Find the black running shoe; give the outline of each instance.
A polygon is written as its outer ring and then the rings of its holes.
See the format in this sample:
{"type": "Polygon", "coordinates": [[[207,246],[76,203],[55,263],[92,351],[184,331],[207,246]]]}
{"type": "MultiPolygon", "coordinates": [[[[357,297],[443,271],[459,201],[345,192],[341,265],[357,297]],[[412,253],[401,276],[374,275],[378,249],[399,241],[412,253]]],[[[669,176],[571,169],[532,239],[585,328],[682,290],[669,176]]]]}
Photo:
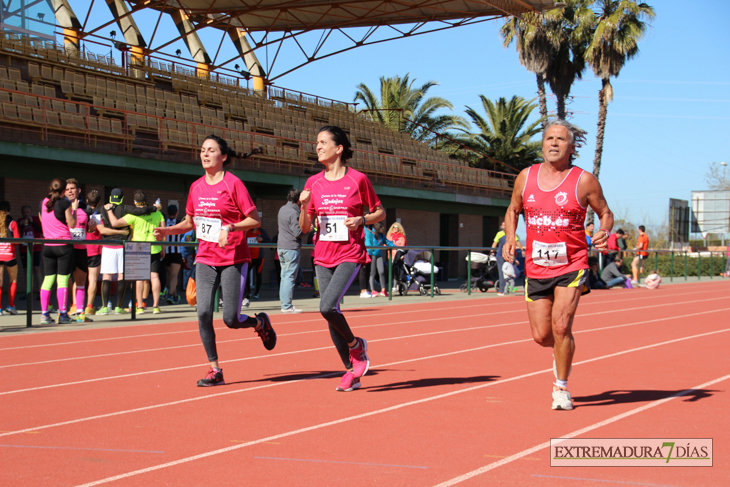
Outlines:
{"type": "Polygon", "coordinates": [[[216,369],[210,368],[208,372],[205,377],[197,382],[197,387],[206,387],[220,385],[224,385],[225,383],[222,372],[222,369],[216,369]]]}
{"type": "Polygon", "coordinates": [[[256,332],[262,340],[264,345],[267,350],[273,350],[276,345],[277,337],[276,333],[272,327],[270,319],[266,313],[260,313],[256,315],[256,318],[261,318],[263,323],[261,327],[255,329],[256,332]]]}

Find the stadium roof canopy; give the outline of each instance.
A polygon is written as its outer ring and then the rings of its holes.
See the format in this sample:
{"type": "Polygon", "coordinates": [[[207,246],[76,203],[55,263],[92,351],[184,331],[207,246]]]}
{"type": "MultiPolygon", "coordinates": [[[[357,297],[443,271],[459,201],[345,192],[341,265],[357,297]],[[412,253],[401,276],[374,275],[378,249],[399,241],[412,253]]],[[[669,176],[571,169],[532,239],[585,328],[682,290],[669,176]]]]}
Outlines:
{"type": "MultiPolygon", "coordinates": [[[[370,1],[318,0],[149,0],[136,2],[130,0],[131,11],[126,15],[143,10],[155,10],[163,15],[175,10],[184,12],[191,27],[187,32],[173,38],[168,38],[160,45],[147,47],[149,53],[161,52],[169,45],[198,31],[213,28],[225,32],[235,29],[245,30],[251,53],[267,46],[272,46],[276,53],[267,66],[267,78],[271,81],[314,61],[362,46],[464,26],[513,15],[556,8],[555,0],[378,0],[370,1]],[[294,49],[302,54],[300,61],[274,69],[283,44],[286,50],[294,49]]],[[[216,54],[211,63],[213,69],[223,67],[239,58],[224,59],[216,54]]]]}
{"type": "MultiPolygon", "coordinates": [[[[452,1],[428,0],[424,1],[404,0],[351,1],[339,0],[264,0],[256,1],[234,0],[178,0],[179,4],[194,21],[202,22],[210,18],[218,23],[224,18],[234,26],[244,28],[249,31],[260,31],[273,32],[395,25],[454,20],[470,18],[498,17],[521,14],[532,11],[540,11],[555,7],[554,0],[464,0],[452,1]]],[[[167,2],[164,7],[156,4],[155,9],[169,8],[171,2],[167,2]]]]}

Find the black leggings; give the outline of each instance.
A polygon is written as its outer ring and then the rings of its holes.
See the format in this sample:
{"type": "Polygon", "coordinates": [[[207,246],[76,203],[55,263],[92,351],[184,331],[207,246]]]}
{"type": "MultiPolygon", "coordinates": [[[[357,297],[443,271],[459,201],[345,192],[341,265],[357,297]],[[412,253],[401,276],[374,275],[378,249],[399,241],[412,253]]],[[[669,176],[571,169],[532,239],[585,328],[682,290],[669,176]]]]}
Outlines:
{"type": "Polygon", "coordinates": [[[355,338],[345,318],[340,309],[340,302],[354,280],[357,276],[361,266],[356,263],[344,262],[332,268],[316,266],[316,272],[319,285],[321,298],[320,305],[320,311],[323,317],[327,320],[331,337],[343,363],[347,369],[351,369],[352,365],[349,358],[349,345],[355,338]]]}
{"type": "Polygon", "coordinates": [[[210,363],[218,360],[217,350],[213,322],[213,314],[216,290],[222,285],[223,305],[223,319],[226,326],[235,329],[256,327],[257,319],[240,313],[244,292],[249,263],[213,267],[202,263],[196,263],[196,282],[197,310],[200,335],[210,363]]]}
{"type": "Polygon", "coordinates": [[[65,245],[54,246],[44,245],[43,252],[44,276],[61,275],[61,276],[70,275],[73,270],[73,246],[69,244],[65,245]]]}

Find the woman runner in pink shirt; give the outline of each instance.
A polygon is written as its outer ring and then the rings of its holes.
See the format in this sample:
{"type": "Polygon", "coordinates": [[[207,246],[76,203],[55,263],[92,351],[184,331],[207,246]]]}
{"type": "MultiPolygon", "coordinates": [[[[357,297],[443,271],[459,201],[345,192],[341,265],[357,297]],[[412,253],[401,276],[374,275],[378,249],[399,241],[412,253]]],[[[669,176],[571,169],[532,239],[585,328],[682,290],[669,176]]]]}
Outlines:
{"type": "MultiPolygon", "coordinates": [[[[57,298],[59,310],[58,323],[69,323],[73,321],[67,314],[68,286],[70,275],[73,269],[73,246],[69,244],[62,244],[46,243],[43,249],[44,278],[40,292],[42,317],[41,324],[48,324],[52,322],[49,312],[49,307],[53,285],[57,281],[57,298]]],[[[75,228],[77,221],[76,217],[79,201],[70,202],[63,198],[67,181],[56,177],[51,183],[48,196],[42,202],[40,214],[44,238],[55,240],[72,240],[70,228],[75,228]]]]}
{"type": "Polygon", "coordinates": [[[196,278],[197,307],[200,335],[210,363],[210,369],[204,378],[196,382],[199,387],[215,386],[225,384],[222,371],[219,366],[213,321],[214,297],[219,286],[223,287],[223,320],[228,328],[254,328],[268,351],[276,346],[276,334],[266,313],[259,313],[254,318],[240,313],[251,256],[245,236],[247,230],[260,227],[261,223],[257,210],[243,182],[224,168],[235,154],[223,139],[213,134],[205,139],[201,149],[200,156],[205,175],[191,185],[187,200],[185,220],[173,226],[154,230],[155,238],[161,242],[166,236],[186,233],[195,228],[199,246],[197,255],[196,278]]]}
{"type": "Polygon", "coordinates": [[[305,234],[311,230],[313,218],[317,218],[318,233],[315,248],[314,262],[321,295],[320,312],[327,321],[333,342],[347,371],[336,390],[348,392],[361,387],[360,379],[369,370],[369,359],[367,355],[367,343],[364,339],[355,337],[339,307],[340,301],[357,275],[361,266],[370,263],[364,241],[364,227],[385,219],[385,211],[366,175],[346,166],[346,162],[353,154],[349,140],[341,127],[325,126],[319,131],[316,148],[319,162],[326,166],[323,171],[309,178],[300,197],[300,227],[305,234]]]}

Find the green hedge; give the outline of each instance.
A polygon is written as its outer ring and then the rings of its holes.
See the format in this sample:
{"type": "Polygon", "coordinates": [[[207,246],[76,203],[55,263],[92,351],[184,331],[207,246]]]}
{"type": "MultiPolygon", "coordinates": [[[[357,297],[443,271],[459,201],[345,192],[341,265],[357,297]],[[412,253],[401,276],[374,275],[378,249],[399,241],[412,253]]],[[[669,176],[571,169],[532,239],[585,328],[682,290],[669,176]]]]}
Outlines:
{"type": "MultiPolygon", "coordinates": [[[[712,257],[694,257],[688,256],[686,260],[687,264],[687,276],[692,276],[697,277],[698,273],[698,259],[700,267],[700,276],[710,276],[711,270],[713,276],[718,276],[725,271],[727,256],[725,252],[715,252],[712,257]]],[[[670,253],[662,253],[655,257],[656,253],[651,253],[649,258],[645,263],[645,272],[642,277],[646,277],[651,272],[657,270],[660,276],[665,277],[670,277],[672,268],[671,262],[672,258],[670,253]]],[[[685,254],[679,252],[674,254],[674,261],[673,274],[675,278],[685,276],[685,254]]],[[[622,271],[627,274],[631,274],[631,261],[634,257],[630,255],[624,260],[622,271]]]]}

